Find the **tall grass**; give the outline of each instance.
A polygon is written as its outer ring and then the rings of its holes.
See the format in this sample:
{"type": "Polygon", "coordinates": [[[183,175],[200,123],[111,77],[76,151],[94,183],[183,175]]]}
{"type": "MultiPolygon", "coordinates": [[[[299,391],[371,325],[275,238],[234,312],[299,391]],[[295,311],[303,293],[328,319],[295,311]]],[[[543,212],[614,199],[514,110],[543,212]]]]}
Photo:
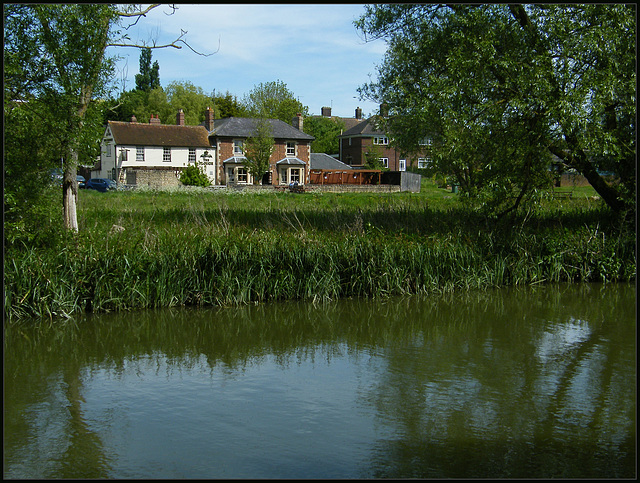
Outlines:
{"type": "Polygon", "coordinates": [[[9,247],[5,257],[5,316],[11,320],[27,317],[67,317],[77,311],[107,311],[191,305],[235,305],[280,300],[318,301],[346,297],[371,297],[392,295],[439,293],[456,290],[556,282],[627,281],[635,279],[635,232],[623,231],[602,208],[588,206],[559,211],[550,208],[499,224],[491,223],[472,212],[448,203],[432,208],[430,199],[416,195],[314,195],[270,194],[236,195],[172,193],[82,193],[81,200],[81,234],[64,240],[57,247],[9,247]]]}

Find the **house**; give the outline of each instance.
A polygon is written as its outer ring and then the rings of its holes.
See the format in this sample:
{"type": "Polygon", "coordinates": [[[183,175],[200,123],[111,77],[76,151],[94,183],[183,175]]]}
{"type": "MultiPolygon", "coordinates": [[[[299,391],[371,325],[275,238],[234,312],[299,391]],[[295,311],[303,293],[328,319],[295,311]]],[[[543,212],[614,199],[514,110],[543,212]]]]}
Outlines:
{"type": "Polygon", "coordinates": [[[362,115],[363,115],[361,107],[355,108],[355,117],[346,117],[332,116],[332,107],[321,107],[321,116],[311,116],[317,118],[323,118],[331,120],[335,122],[342,122],[344,125],[344,129],[345,131],[350,129],[363,121],[362,115]]]}
{"type": "Polygon", "coordinates": [[[344,131],[339,137],[340,154],[339,159],[355,168],[365,167],[367,161],[365,156],[369,153],[377,153],[384,167],[394,171],[406,171],[407,166],[414,166],[420,168],[426,168],[431,162],[429,155],[430,138],[425,138],[421,144],[425,148],[417,155],[408,156],[390,145],[390,136],[379,127],[380,116],[373,116],[344,131]]]}
{"type": "Polygon", "coordinates": [[[108,121],[101,143],[100,156],[91,171],[91,177],[113,179],[120,183],[129,185],[162,187],[179,185],[179,177],[182,170],[190,164],[203,163],[211,181],[215,184],[214,154],[209,141],[207,130],[202,126],[185,126],[184,121],[184,114],[181,109],[176,115],[176,125],[162,125],[158,117],[153,115],[148,123],[138,123],[134,115],[130,122],[108,121]]]}
{"type": "MultiPolygon", "coordinates": [[[[212,110],[208,108],[205,114],[204,125],[208,132],[210,143],[215,154],[216,178],[220,184],[235,185],[252,184],[254,180],[248,170],[244,153],[244,145],[249,138],[255,135],[259,120],[254,118],[238,118],[234,117],[219,119],[214,119],[212,110]]],[[[291,125],[276,119],[268,119],[274,141],[274,149],[270,159],[269,170],[260,181],[264,185],[286,185],[293,182],[304,184],[308,182],[311,144],[314,137],[303,132],[303,118],[299,113],[293,120],[291,125]]]]}

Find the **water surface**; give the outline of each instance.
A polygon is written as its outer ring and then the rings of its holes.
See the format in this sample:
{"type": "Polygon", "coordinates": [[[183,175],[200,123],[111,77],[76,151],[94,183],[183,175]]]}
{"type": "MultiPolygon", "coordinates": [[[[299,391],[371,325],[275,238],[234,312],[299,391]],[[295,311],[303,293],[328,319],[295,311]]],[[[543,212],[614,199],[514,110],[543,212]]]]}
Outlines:
{"type": "Polygon", "coordinates": [[[289,303],[213,309],[172,309],[81,317],[52,327],[47,323],[5,327],[4,364],[4,478],[334,478],[539,477],[602,478],[635,477],[636,349],[635,286],[590,284],[511,289],[430,297],[338,301],[325,304],[289,303]]]}

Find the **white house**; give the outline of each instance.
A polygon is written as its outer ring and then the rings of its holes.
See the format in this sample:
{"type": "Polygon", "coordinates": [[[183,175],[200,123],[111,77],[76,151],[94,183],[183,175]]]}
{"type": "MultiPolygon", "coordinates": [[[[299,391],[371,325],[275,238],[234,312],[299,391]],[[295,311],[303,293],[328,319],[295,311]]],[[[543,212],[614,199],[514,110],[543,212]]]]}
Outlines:
{"type": "Polygon", "coordinates": [[[130,122],[109,121],[102,140],[100,156],[91,172],[91,178],[109,178],[128,185],[149,186],[155,187],[177,185],[181,171],[189,165],[197,163],[203,166],[212,183],[216,185],[215,149],[209,142],[207,129],[203,126],[184,126],[184,114],[181,109],[176,116],[176,125],[162,125],[157,117],[152,117],[149,123],[138,123],[134,116],[130,122]]]}

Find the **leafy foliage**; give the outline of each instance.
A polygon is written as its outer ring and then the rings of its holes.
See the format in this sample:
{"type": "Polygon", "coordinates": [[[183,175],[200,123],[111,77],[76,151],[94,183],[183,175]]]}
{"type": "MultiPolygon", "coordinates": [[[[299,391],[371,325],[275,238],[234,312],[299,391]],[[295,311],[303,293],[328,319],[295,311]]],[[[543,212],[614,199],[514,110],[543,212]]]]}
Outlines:
{"type": "Polygon", "coordinates": [[[151,90],[160,86],[159,69],[159,65],[157,61],[155,61],[152,66],[151,62],[152,52],[150,48],[145,48],[141,50],[140,56],[139,69],[140,73],[135,75],[136,90],[147,91],[151,90]]]}
{"type": "Polygon", "coordinates": [[[245,165],[252,176],[255,184],[259,183],[262,177],[269,169],[269,161],[274,149],[274,141],[271,131],[271,127],[268,121],[264,119],[259,119],[257,123],[255,134],[247,139],[244,145],[244,152],[246,159],[245,165]]]}
{"type": "Polygon", "coordinates": [[[308,107],[304,106],[287,87],[284,82],[278,80],[272,82],[260,83],[248,94],[244,98],[242,103],[250,117],[277,119],[290,124],[291,120],[299,113],[305,116],[308,114],[308,107]]]}
{"type": "Polygon", "coordinates": [[[184,185],[197,186],[203,187],[210,186],[211,183],[208,177],[202,171],[199,167],[194,165],[190,165],[185,168],[181,173],[180,180],[184,185]]]}
{"type": "Polygon", "coordinates": [[[345,125],[343,121],[320,117],[307,117],[304,121],[304,131],[309,134],[315,137],[311,144],[311,151],[315,153],[339,154],[339,143],[338,136],[343,132],[345,125]]]}
{"type": "Polygon", "coordinates": [[[554,154],[564,169],[574,169],[582,173],[613,210],[620,211],[633,204],[635,189],[635,8],[629,5],[472,5],[395,4],[368,6],[365,15],[356,21],[356,26],[371,38],[385,38],[389,46],[377,80],[361,87],[361,95],[388,104],[391,113],[386,126],[400,149],[409,152],[417,150],[421,137],[434,136],[434,159],[445,174],[455,176],[466,196],[492,211],[504,213],[536,198],[536,191],[548,186],[547,172],[554,154]],[[614,171],[621,181],[619,185],[605,183],[598,170],[614,171]]]}

